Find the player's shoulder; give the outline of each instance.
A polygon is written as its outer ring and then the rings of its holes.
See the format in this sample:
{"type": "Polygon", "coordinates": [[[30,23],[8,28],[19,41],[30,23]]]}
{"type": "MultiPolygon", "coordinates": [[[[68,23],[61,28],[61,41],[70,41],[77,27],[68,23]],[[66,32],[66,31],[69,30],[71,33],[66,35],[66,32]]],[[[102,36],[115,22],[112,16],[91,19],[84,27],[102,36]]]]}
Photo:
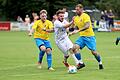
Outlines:
{"type": "Polygon", "coordinates": [[[60,23],[60,21],[59,20],[55,20],[54,23],[55,24],[60,23]]]}
{"type": "Polygon", "coordinates": [[[82,13],[82,16],[86,16],[88,17],[90,16],[86,13],[82,13]]]}
{"type": "Polygon", "coordinates": [[[45,21],[48,23],[52,23],[52,21],[48,20],[45,21]]]}
{"type": "Polygon", "coordinates": [[[38,23],[42,20],[38,20],[33,23],[38,23]]]}

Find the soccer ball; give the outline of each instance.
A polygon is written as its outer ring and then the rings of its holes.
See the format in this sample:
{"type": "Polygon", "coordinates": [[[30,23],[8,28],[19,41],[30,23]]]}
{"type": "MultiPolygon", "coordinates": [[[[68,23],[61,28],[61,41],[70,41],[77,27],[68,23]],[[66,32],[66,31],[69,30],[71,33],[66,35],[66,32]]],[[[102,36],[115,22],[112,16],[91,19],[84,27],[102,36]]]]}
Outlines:
{"type": "Polygon", "coordinates": [[[77,72],[77,68],[73,65],[70,65],[68,68],[68,73],[73,74],[77,72]]]}

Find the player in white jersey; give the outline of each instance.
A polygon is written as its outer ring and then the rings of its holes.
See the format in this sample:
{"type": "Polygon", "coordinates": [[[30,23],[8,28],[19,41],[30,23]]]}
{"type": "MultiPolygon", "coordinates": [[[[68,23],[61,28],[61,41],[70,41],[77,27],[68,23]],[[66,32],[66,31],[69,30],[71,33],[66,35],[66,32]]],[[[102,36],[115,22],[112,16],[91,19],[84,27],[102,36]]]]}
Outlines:
{"type": "Polygon", "coordinates": [[[78,63],[79,65],[79,62],[73,53],[73,49],[72,51],[73,47],[73,44],[69,38],[68,37],[66,30],[68,27],[72,25],[73,21],[72,20],[69,24],[64,18],[64,11],[62,10],[58,10],[56,13],[56,14],[58,18],[59,19],[55,20],[54,24],[55,38],[56,43],[58,47],[64,54],[64,59],[63,63],[64,63],[66,67],[69,67],[69,64],[67,62],[67,58],[69,57],[69,53],[68,55],[69,51],[72,55],[72,56],[74,59],[77,65],[78,63]]]}

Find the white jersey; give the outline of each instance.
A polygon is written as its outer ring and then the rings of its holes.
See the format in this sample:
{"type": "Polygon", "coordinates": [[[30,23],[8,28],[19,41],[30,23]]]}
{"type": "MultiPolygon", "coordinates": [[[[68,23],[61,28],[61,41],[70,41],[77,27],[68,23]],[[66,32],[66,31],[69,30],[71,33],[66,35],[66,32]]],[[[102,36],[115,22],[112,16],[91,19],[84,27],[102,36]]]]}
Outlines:
{"type": "Polygon", "coordinates": [[[63,39],[67,36],[66,28],[64,28],[64,25],[68,23],[66,20],[63,20],[63,22],[61,22],[58,20],[57,19],[54,23],[54,27],[55,35],[55,40],[58,41],[62,40],[63,39]]]}
{"type": "Polygon", "coordinates": [[[68,37],[66,30],[66,28],[64,28],[64,25],[68,23],[65,19],[63,22],[61,22],[58,20],[57,19],[54,23],[55,36],[55,40],[58,47],[64,54],[64,55],[68,55],[68,50],[69,50],[73,47],[73,43],[71,41],[68,37]]]}

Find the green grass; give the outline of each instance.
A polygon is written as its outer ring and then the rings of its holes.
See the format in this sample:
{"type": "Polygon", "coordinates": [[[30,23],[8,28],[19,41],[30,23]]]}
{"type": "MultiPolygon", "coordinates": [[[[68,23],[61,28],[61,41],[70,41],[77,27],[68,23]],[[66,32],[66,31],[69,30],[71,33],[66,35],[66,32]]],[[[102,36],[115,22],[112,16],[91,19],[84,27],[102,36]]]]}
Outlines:
{"type": "MultiPolygon", "coordinates": [[[[94,34],[96,34],[97,44],[97,49],[100,54],[101,54],[105,70],[98,70],[98,66],[97,62],[94,58],[93,56],[87,48],[85,48],[81,51],[83,60],[85,62],[86,66],[85,68],[80,70],[75,74],[68,74],[67,71],[62,62],[63,56],[64,55],[60,52],[55,44],[54,40],[54,36],[52,33],[50,39],[52,44],[53,50],[53,67],[57,70],[50,72],[52,71],[48,71],[47,69],[46,54],[44,57],[43,63],[43,67],[41,70],[37,69],[37,58],[39,50],[37,48],[34,41],[33,37],[28,37],[26,32],[6,32],[2,31],[1,33],[0,31],[0,80],[120,80],[120,56],[120,43],[117,47],[115,44],[116,37],[118,37],[120,36],[120,32],[98,32],[94,34]]],[[[71,39],[74,43],[75,41],[79,35],[77,34],[72,36],[71,35],[71,39]]],[[[72,60],[70,57],[69,62],[72,64],[74,64],[73,58],[72,60]]]]}

